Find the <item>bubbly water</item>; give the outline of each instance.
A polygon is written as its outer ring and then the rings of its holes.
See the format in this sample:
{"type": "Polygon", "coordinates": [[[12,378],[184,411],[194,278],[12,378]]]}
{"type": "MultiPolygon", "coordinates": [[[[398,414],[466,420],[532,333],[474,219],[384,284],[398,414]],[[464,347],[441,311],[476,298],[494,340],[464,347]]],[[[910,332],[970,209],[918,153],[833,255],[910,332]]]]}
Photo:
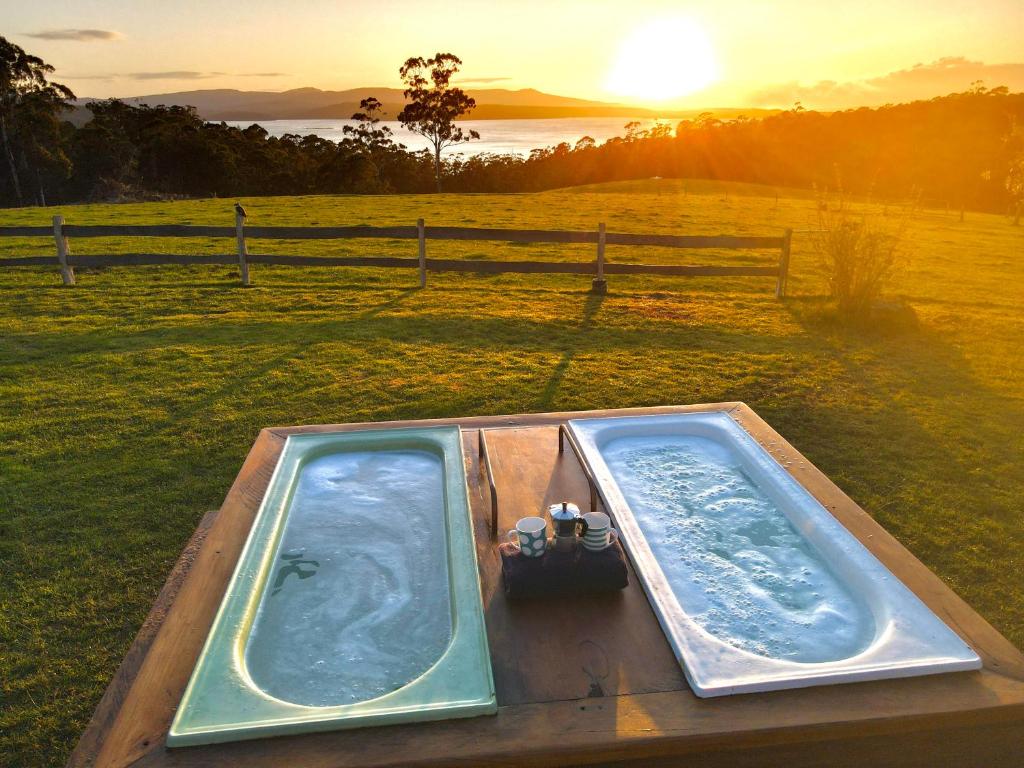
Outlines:
{"type": "Polygon", "coordinates": [[[799,534],[781,510],[756,485],[724,446],[712,440],[691,436],[653,436],[612,439],[601,452],[676,597],[685,612],[713,636],[743,650],[766,657],[803,662],[823,662],[847,658],[866,648],[874,636],[874,623],[868,607],[843,585],[805,538],[799,534]]]}
{"type": "Polygon", "coordinates": [[[316,706],[348,704],[371,699],[400,688],[426,671],[446,649],[452,635],[442,459],[427,451],[338,452],[312,460],[301,469],[280,543],[246,648],[247,668],[255,683],[272,696],[297,704],[316,706]]]}

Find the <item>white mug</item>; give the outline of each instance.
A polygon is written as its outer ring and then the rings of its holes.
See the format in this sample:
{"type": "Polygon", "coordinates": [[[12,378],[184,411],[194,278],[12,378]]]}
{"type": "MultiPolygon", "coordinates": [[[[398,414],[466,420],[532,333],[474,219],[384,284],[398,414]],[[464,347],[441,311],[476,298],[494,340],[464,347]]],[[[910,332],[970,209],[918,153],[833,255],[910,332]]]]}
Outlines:
{"type": "Polygon", "coordinates": [[[582,515],[587,524],[587,529],[582,538],[583,545],[587,550],[597,552],[605,549],[612,544],[618,541],[619,537],[618,531],[611,527],[611,520],[607,514],[600,512],[592,512],[582,515]]]}
{"type": "Polygon", "coordinates": [[[544,554],[547,548],[546,521],[543,517],[524,517],[517,522],[516,528],[508,531],[507,536],[510,541],[517,543],[522,554],[527,557],[538,557],[544,554]]]}

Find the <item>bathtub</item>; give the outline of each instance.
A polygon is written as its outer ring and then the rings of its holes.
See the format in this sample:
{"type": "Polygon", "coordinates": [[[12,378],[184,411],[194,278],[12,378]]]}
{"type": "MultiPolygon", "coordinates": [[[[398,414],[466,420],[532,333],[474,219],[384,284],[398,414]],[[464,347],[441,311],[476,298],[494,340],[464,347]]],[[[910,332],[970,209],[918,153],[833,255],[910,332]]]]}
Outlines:
{"type": "Polygon", "coordinates": [[[725,412],[697,412],[682,414],[571,420],[568,425],[669,641],[696,696],[706,697],[979,669],[982,660],[725,412]]]}
{"type": "Polygon", "coordinates": [[[459,430],[458,426],[289,435],[225,595],[173,721],[166,745],[176,747],[305,732],[494,714],[496,703],[484,623],[459,430]]]}

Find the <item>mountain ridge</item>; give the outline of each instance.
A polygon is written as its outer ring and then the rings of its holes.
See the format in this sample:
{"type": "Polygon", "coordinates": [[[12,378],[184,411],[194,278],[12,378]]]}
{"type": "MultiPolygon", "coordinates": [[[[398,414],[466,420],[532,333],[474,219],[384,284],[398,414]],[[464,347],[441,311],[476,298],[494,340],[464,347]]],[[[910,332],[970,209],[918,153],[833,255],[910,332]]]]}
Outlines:
{"type": "MultiPolygon", "coordinates": [[[[337,91],[303,87],[281,91],[248,91],[237,89],[199,89],[120,98],[124,102],[135,105],[193,106],[203,119],[211,121],[229,120],[233,121],[291,119],[346,119],[359,109],[360,100],[373,96],[383,103],[383,119],[395,119],[405,101],[401,88],[361,87],[337,91]]],[[[578,117],[622,117],[667,118],[691,116],[705,110],[657,110],[614,103],[549,94],[535,89],[465,88],[466,92],[477,100],[477,106],[465,119],[532,119],[578,117]]],[[[723,111],[732,115],[745,114],[752,116],[777,110],[720,108],[712,111],[721,116],[723,111]]],[[[76,100],[78,106],[101,100],[87,97],[76,100]]]]}

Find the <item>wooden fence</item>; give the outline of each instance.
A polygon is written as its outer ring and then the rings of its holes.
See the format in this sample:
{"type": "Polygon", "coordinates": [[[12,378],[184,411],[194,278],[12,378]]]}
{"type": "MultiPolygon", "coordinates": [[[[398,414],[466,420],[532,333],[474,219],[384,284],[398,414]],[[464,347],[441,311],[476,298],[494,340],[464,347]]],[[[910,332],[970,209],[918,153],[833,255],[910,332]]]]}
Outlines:
{"type": "Polygon", "coordinates": [[[52,227],[26,226],[0,227],[0,237],[54,237],[57,257],[46,255],[0,258],[0,267],[58,265],[65,285],[75,285],[74,267],[164,265],[239,264],[242,285],[250,285],[250,264],[337,267],[418,268],[420,285],[425,287],[428,271],[451,271],[485,273],[557,273],[593,275],[593,289],[599,293],[606,289],[606,274],[643,274],[681,276],[759,276],[776,278],[776,296],[784,297],[787,285],[792,229],[777,237],[628,234],[607,232],[603,222],[596,231],[536,230],[459,227],[427,227],[421,218],[415,226],[270,227],[246,225],[244,216],[237,215],[234,227],[190,225],[71,225],[54,215],[52,227]],[[523,243],[583,243],[596,245],[596,258],[594,262],[500,261],[427,258],[426,240],[497,241],[523,243]],[[767,266],[660,265],[610,262],[605,258],[606,245],[642,246],[690,249],[770,249],[779,251],[778,262],[767,266]],[[354,238],[413,239],[418,240],[418,258],[392,257],[357,257],[249,254],[247,240],[350,239],[354,238]],[[73,256],[68,241],[72,238],[109,238],[114,237],[195,237],[235,239],[236,254],[195,255],[191,254],[129,253],[73,256]]]}

